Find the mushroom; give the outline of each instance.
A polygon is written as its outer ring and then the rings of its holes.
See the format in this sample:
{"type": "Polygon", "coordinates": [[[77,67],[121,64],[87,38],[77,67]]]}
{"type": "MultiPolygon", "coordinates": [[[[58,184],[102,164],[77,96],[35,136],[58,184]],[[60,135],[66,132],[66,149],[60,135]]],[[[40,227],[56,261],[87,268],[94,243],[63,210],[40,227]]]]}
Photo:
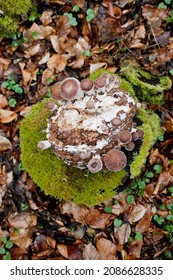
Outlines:
{"type": "Polygon", "coordinates": [[[62,98],[62,96],[60,94],[60,88],[61,84],[62,83],[58,82],[54,84],[51,89],[51,96],[56,100],[61,100],[62,98]]]}
{"type": "Polygon", "coordinates": [[[56,109],[57,107],[57,105],[56,104],[52,102],[48,102],[45,107],[50,110],[52,111],[56,109]]]}
{"type": "Polygon", "coordinates": [[[100,77],[96,79],[94,85],[95,83],[96,87],[100,89],[101,88],[105,87],[106,83],[106,78],[105,80],[104,76],[100,76],[100,77]]]}
{"type": "Polygon", "coordinates": [[[121,170],[126,166],[127,160],[125,153],[118,149],[113,148],[106,153],[103,158],[104,163],[107,169],[111,171],[116,171],[116,172],[121,170]]]}
{"type": "Polygon", "coordinates": [[[96,156],[92,157],[92,159],[88,162],[87,166],[89,170],[93,173],[97,173],[98,172],[102,169],[103,165],[102,160],[101,162],[100,156],[96,157],[98,156],[96,156]]]}
{"type": "Polygon", "coordinates": [[[89,100],[86,104],[87,109],[93,109],[95,103],[94,100],[89,100]]]}
{"type": "Polygon", "coordinates": [[[93,93],[93,82],[91,80],[87,79],[83,79],[80,84],[81,89],[87,94],[89,94],[93,93]]]}
{"type": "Polygon", "coordinates": [[[118,137],[121,143],[122,142],[124,144],[125,144],[129,143],[132,139],[132,137],[131,133],[127,130],[123,130],[119,133],[118,137]]]}
{"type": "Polygon", "coordinates": [[[138,139],[142,139],[144,135],[144,134],[143,130],[139,129],[136,130],[136,131],[138,135],[138,139]]]}
{"type": "Polygon", "coordinates": [[[117,118],[113,118],[111,121],[111,124],[114,126],[118,126],[122,124],[122,120],[116,117],[117,118]]]}
{"type": "Polygon", "coordinates": [[[67,78],[61,83],[60,90],[60,94],[63,99],[67,100],[71,100],[80,99],[81,95],[80,94],[80,82],[75,78],[67,78]]]}
{"type": "Polygon", "coordinates": [[[134,149],[135,145],[133,141],[129,142],[129,143],[125,145],[125,149],[128,151],[132,151],[134,149]]]}

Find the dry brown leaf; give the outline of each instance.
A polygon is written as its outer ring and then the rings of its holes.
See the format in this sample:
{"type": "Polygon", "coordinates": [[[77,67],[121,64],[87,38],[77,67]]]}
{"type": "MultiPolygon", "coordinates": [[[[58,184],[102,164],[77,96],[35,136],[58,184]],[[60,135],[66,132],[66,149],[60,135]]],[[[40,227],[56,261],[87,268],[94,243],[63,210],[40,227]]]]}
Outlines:
{"type": "Polygon", "coordinates": [[[43,234],[40,234],[35,238],[34,242],[33,246],[34,244],[34,249],[35,249],[37,253],[44,251],[46,251],[48,248],[48,246],[46,238],[43,234]]]}
{"type": "Polygon", "coordinates": [[[18,212],[14,213],[13,213],[9,215],[7,219],[11,227],[18,228],[26,229],[27,228],[32,227],[37,225],[37,219],[36,215],[26,212],[16,213],[18,212]]]}
{"type": "Polygon", "coordinates": [[[19,233],[15,231],[11,234],[10,235],[10,240],[16,245],[20,248],[22,249],[26,249],[30,246],[32,242],[32,238],[29,237],[29,233],[27,232],[23,233],[19,233]]]}
{"type": "Polygon", "coordinates": [[[66,55],[63,55],[56,54],[52,55],[48,60],[47,63],[47,67],[51,70],[56,69],[56,72],[62,72],[66,66],[67,62],[67,60],[66,55]]]}
{"type": "Polygon", "coordinates": [[[147,210],[143,205],[137,204],[139,205],[135,205],[132,207],[128,216],[128,220],[130,223],[134,223],[141,219],[144,215],[147,210]]]}
{"type": "Polygon", "coordinates": [[[119,215],[125,211],[125,206],[118,203],[118,204],[113,205],[112,209],[112,213],[118,216],[119,215]]]}
{"type": "Polygon", "coordinates": [[[12,147],[12,145],[10,141],[5,137],[0,135],[0,152],[4,151],[8,149],[11,149],[12,147]]]}
{"type": "Polygon", "coordinates": [[[74,215],[73,216],[74,220],[77,222],[84,224],[85,222],[85,217],[88,215],[89,211],[87,207],[78,205],[70,201],[66,201],[66,202],[62,204],[61,210],[62,214],[74,215]]]}
{"type": "Polygon", "coordinates": [[[3,123],[9,123],[16,119],[17,115],[15,112],[8,110],[0,109],[0,122],[3,123]]]}
{"type": "Polygon", "coordinates": [[[83,67],[85,61],[85,57],[83,56],[81,56],[78,58],[73,62],[67,65],[70,66],[73,68],[79,69],[83,67]]]}
{"type": "Polygon", "coordinates": [[[64,37],[65,37],[70,33],[71,27],[70,23],[69,22],[69,18],[66,16],[61,16],[58,20],[56,24],[56,32],[57,30],[56,34],[57,34],[59,38],[64,37]]]}
{"type": "Polygon", "coordinates": [[[44,39],[50,36],[51,35],[55,34],[55,32],[56,32],[54,28],[50,26],[46,26],[38,25],[36,23],[32,23],[34,24],[30,27],[30,33],[33,41],[36,40],[36,41],[39,40],[44,39]],[[37,32],[37,35],[35,39],[32,37],[32,33],[34,32],[37,32]]]}
{"type": "Polygon", "coordinates": [[[61,244],[57,244],[57,247],[59,252],[64,258],[68,259],[68,250],[67,245],[61,244]]]}
{"type": "Polygon", "coordinates": [[[135,240],[129,243],[129,255],[134,259],[140,259],[141,252],[143,241],[144,240],[135,240]]]}
{"type": "Polygon", "coordinates": [[[30,47],[28,51],[26,52],[25,57],[26,58],[31,58],[29,57],[34,56],[38,54],[39,54],[41,46],[40,48],[40,44],[36,44],[36,45],[30,47]]]}
{"type": "Polygon", "coordinates": [[[50,53],[48,52],[44,54],[38,63],[40,65],[45,64],[48,60],[50,57],[50,53]]]}
{"type": "Polygon", "coordinates": [[[46,68],[48,69],[45,69],[42,75],[42,84],[44,85],[48,85],[48,79],[51,78],[54,80],[55,78],[54,70],[52,69],[46,68]]]}
{"type": "Polygon", "coordinates": [[[103,260],[107,260],[116,259],[116,245],[112,242],[109,240],[105,238],[99,238],[96,243],[96,247],[102,259],[103,260]]]}
{"type": "Polygon", "coordinates": [[[153,193],[155,196],[158,192],[163,190],[169,183],[172,176],[171,175],[168,171],[162,171],[159,175],[159,177],[155,188],[153,192],[153,193]]]}
{"type": "Polygon", "coordinates": [[[24,70],[25,66],[25,63],[21,63],[23,62],[19,63],[20,68],[21,70],[23,82],[23,85],[26,86],[29,82],[31,78],[31,73],[26,70],[24,70]]]}
{"type": "Polygon", "coordinates": [[[6,97],[2,94],[0,94],[0,109],[3,109],[9,105],[7,100],[6,97]]]}
{"type": "Polygon", "coordinates": [[[124,224],[119,227],[118,228],[116,232],[115,233],[115,237],[117,237],[120,245],[122,245],[126,243],[126,241],[127,243],[131,233],[131,229],[130,224],[126,223],[124,224]]]}
{"type": "Polygon", "coordinates": [[[90,74],[91,74],[100,69],[101,68],[105,67],[107,64],[108,63],[93,63],[95,64],[90,64],[90,74]]]}
{"type": "Polygon", "coordinates": [[[88,244],[87,244],[83,250],[83,256],[84,260],[101,260],[101,256],[100,255],[96,249],[93,245],[94,244],[90,243],[88,244]]]}
{"type": "Polygon", "coordinates": [[[101,213],[96,209],[91,209],[89,213],[85,218],[85,223],[89,225],[90,227],[95,228],[103,229],[110,223],[110,219],[111,215],[106,213],[101,213]]]}
{"type": "Polygon", "coordinates": [[[30,112],[33,106],[32,105],[30,106],[26,106],[20,113],[21,116],[26,117],[30,112]]]}
{"type": "Polygon", "coordinates": [[[134,1],[132,0],[116,0],[115,2],[117,6],[121,7],[122,8],[128,4],[132,3],[134,1]]]}
{"type": "Polygon", "coordinates": [[[40,19],[43,25],[44,26],[45,26],[49,25],[52,21],[52,16],[51,18],[52,14],[52,11],[50,10],[45,10],[47,11],[43,11],[41,16],[40,19]]]}
{"type": "Polygon", "coordinates": [[[150,226],[152,217],[153,215],[153,213],[148,211],[149,212],[146,212],[142,219],[138,222],[135,228],[136,233],[137,232],[141,232],[142,233],[147,232],[150,226]]]}
{"type": "Polygon", "coordinates": [[[60,53],[60,46],[59,39],[57,35],[52,35],[51,37],[50,35],[50,40],[52,45],[54,49],[57,53],[60,53]]]}

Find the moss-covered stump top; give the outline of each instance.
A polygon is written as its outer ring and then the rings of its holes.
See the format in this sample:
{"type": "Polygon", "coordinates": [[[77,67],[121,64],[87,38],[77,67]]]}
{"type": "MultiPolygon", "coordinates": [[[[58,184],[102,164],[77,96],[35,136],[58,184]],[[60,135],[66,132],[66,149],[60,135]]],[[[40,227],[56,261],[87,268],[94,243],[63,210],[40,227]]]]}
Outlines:
{"type": "MultiPolygon", "coordinates": [[[[148,155],[150,149],[158,138],[162,133],[158,116],[151,111],[141,108],[137,110],[136,116],[139,123],[139,128],[144,132],[144,136],[142,140],[139,140],[139,147],[132,152],[128,159],[126,168],[122,169],[121,171],[115,172],[108,171],[104,169],[96,173],[92,173],[87,169],[81,169],[67,165],[60,159],[58,159],[52,148],[42,150],[38,147],[38,143],[46,140],[47,119],[48,119],[51,113],[46,107],[47,102],[54,102],[51,98],[50,100],[45,100],[35,105],[28,116],[23,120],[20,131],[21,131],[21,148],[22,152],[21,159],[24,166],[33,179],[44,192],[53,196],[60,197],[66,200],[71,199],[77,203],[81,203],[87,205],[96,205],[111,197],[115,194],[115,189],[122,184],[123,177],[129,176],[133,178],[139,175],[148,155]]],[[[136,100],[132,86],[126,81],[120,77],[122,88],[129,92],[136,100]]],[[[103,73],[102,69],[91,77],[91,79],[95,79],[103,73]]]]}

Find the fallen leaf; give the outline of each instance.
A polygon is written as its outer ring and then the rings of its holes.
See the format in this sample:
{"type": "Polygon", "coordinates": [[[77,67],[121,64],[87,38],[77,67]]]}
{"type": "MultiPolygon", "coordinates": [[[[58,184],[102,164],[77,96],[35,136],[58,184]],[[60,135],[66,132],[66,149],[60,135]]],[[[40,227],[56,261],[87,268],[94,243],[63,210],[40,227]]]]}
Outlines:
{"type": "Polygon", "coordinates": [[[90,64],[90,74],[91,74],[100,69],[101,68],[105,67],[107,64],[108,63],[93,63],[95,64],[90,64]]]}
{"type": "Polygon", "coordinates": [[[65,55],[53,54],[55,55],[53,55],[48,59],[47,63],[47,67],[51,70],[56,69],[56,72],[62,72],[66,66],[67,62],[67,59],[65,55]]]}
{"type": "Polygon", "coordinates": [[[142,218],[137,224],[135,228],[136,233],[137,232],[141,232],[142,233],[147,232],[150,226],[152,217],[153,215],[153,213],[148,211],[149,212],[146,212],[144,216],[142,218]]]}
{"type": "Polygon", "coordinates": [[[23,212],[19,213],[15,212],[17,213],[13,213],[8,216],[7,219],[11,227],[17,228],[21,228],[23,229],[35,226],[37,225],[37,219],[36,215],[32,214],[28,212],[23,212]]]}
{"type": "Polygon", "coordinates": [[[46,52],[48,53],[45,53],[39,61],[38,64],[41,65],[47,63],[47,62],[50,57],[50,52],[46,52]]]}
{"type": "Polygon", "coordinates": [[[66,202],[62,204],[61,209],[62,214],[74,215],[73,216],[74,220],[77,222],[84,224],[85,222],[85,217],[88,215],[89,211],[87,207],[78,205],[70,201],[66,201],[66,202]]]}
{"type": "Polygon", "coordinates": [[[126,223],[124,224],[119,227],[118,228],[116,232],[115,231],[115,236],[118,240],[120,245],[122,245],[126,243],[126,241],[127,243],[131,233],[131,228],[129,224],[127,223],[126,223]]]}
{"type": "Polygon", "coordinates": [[[44,85],[48,85],[48,81],[50,77],[52,81],[56,78],[55,77],[54,69],[50,69],[48,68],[44,70],[42,76],[42,84],[44,85]]]}
{"type": "Polygon", "coordinates": [[[137,204],[139,205],[136,205],[132,206],[132,207],[128,216],[128,219],[129,223],[132,223],[130,224],[134,223],[142,218],[147,210],[143,205],[137,204]]]}
{"type": "Polygon", "coordinates": [[[85,223],[89,225],[90,227],[95,228],[103,229],[109,224],[110,220],[110,214],[105,213],[101,213],[96,209],[91,209],[89,213],[85,218],[85,223]]]}
{"type": "Polygon", "coordinates": [[[103,261],[104,260],[111,260],[116,259],[116,245],[112,242],[109,240],[105,238],[99,238],[96,243],[96,247],[103,261]]]}
{"type": "Polygon", "coordinates": [[[34,242],[33,246],[34,244],[34,249],[35,249],[37,253],[44,251],[46,251],[48,248],[48,246],[46,238],[43,234],[40,234],[35,238],[34,242]]]}
{"type": "Polygon", "coordinates": [[[67,245],[63,244],[57,244],[57,247],[59,252],[64,258],[68,259],[68,250],[67,245]]]}
{"type": "Polygon", "coordinates": [[[6,97],[2,94],[0,94],[0,109],[3,109],[9,105],[6,97]]]}
{"type": "Polygon", "coordinates": [[[6,137],[2,136],[0,136],[0,152],[4,151],[8,149],[11,149],[12,148],[12,144],[11,143],[6,137]]]}
{"type": "Polygon", "coordinates": [[[135,240],[129,243],[129,254],[132,258],[133,259],[140,259],[141,251],[143,243],[143,240],[135,240]]]}
{"type": "Polygon", "coordinates": [[[101,256],[100,255],[92,243],[88,243],[90,244],[87,244],[83,250],[83,256],[84,260],[101,260],[101,256]]]}
{"type": "Polygon", "coordinates": [[[28,232],[27,231],[23,233],[18,232],[14,231],[12,231],[14,232],[10,234],[10,240],[16,245],[20,248],[23,249],[29,249],[27,248],[31,245],[32,241],[32,238],[30,237],[28,232]]]}
{"type": "Polygon", "coordinates": [[[9,123],[16,119],[17,115],[15,112],[8,110],[0,109],[0,122],[3,123],[9,123]]]}

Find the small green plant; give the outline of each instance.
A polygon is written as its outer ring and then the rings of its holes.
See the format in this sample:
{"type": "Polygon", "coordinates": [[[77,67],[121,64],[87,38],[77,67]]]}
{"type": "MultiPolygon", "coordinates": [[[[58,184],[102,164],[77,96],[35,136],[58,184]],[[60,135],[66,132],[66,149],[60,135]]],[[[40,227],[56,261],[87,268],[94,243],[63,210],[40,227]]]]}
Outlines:
{"type": "Polygon", "coordinates": [[[153,218],[156,223],[160,225],[162,225],[164,222],[165,221],[163,217],[159,216],[156,214],[155,214],[153,218]]]}
{"type": "Polygon", "coordinates": [[[31,33],[31,36],[33,39],[37,39],[38,35],[38,33],[39,32],[35,31],[31,33]]]}
{"type": "Polygon", "coordinates": [[[0,254],[3,255],[3,259],[6,260],[11,260],[11,255],[9,249],[13,247],[13,242],[7,239],[9,238],[6,236],[5,236],[1,239],[3,243],[3,244],[0,248],[0,254]]]}
{"type": "Polygon", "coordinates": [[[165,250],[164,254],[167,260],[168,259],[172,259],[173,257],[173,256],[170,250],[165,250]]]}
{"type": "Polygon", "coordinates": [[[3,82],[2,86],[10,91],[15,91],[13,92],[21,94],[23,91],[23,89],[18,85],[20,84],[17,84],[15,80],[10,76],[8,76],[7,80],[4,82],[3,82]]]}
{"type": "Polygon", "coordinates": [[[112,211],[112,207],[107,205],[104,207],[104,211],[107,213],[111,213],[112,211]]]}
{"type": "Polygon", "coordinates": [[[89,23],[93,18],[94,20],[95,15],[94,10],[90,8],[89,9],[88,8],[86,12],[87,16],[86,19],[89,23]]]}
{"type": "Polygon", "coordinates": [[[8,102],[10,106],[10,107],[14,108],[15,107],[17,103],[16,99],[12,98],[11,99],[10,98],[8,102]]]}
{"type": "Polygon", "coordinates": [[[73,26],[77,26],[77,24],[78,24],[76,19],[73,15],[72,13],[64,13],[64,15],[68,17],[70,25],[73,26]]]}
{"type": "Polygon", "coordinates": [[[128,195],[126,200],[127,200],[128,205],[129,204],[131,204],[135,203],[135,199],[134,195],[128,195]]]}
{"type": "Polygon", "coordinates": [[[20,207],[21,211],[25,211],[28,210],[29,206],[27,204],[23,203],[21,203],[20,207]]]}
{"type": "MultiPolygon", "coordinates": [[[[169,72],[173,77],[173,69],[170,69],[169,72]]],[[[172,14],[172,23],[173,21],[173,12],[172,14]]]]}
{"type": "Polygon", "coordinates": [[[162,170],[162,166],[158,164],[156,164],[155,166],[154,164],[153,170],[154,170],[156,174],[160,174],[162,170]]]}
{"type": "Polygon", "coordinates": [[[142,240],[143,238],[143,234],[140,232],[136,232],[134,239],[137,240],[142,240]]]}
{"type": "Polygon", "coordinates": [[[85,51],[84,49],[83,55],[87,57],[89,57],[91,53],[90,52],[87,48],[85,51]]]}
{"type": "Polygon", "coordinates": [[[75,5],[72,10],[74,12],[78,12],[80,9],[81,8],[77,5],[75,5]]]}
{"type": "Polygon", "coordinates": [[[121,226],[122,224],[122,220],[117,218],[115,218],[114,221],[114,226],[117,228],[121,226]]]}

